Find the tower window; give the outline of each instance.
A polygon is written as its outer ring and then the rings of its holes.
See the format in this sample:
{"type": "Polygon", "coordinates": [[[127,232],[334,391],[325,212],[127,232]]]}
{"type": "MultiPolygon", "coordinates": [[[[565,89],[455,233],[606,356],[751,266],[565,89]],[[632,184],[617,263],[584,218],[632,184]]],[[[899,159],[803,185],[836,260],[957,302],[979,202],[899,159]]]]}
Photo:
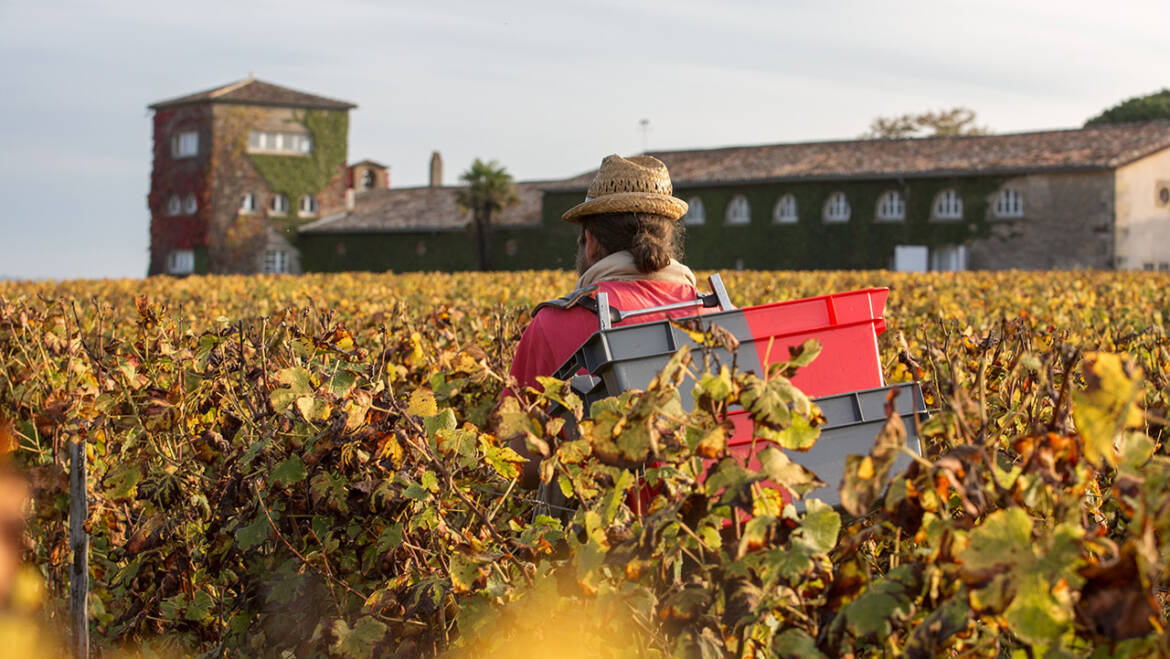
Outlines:
{"type": "Polygon", "coordinates": [[[172,157],[177,158],[191,157],[198,154],[198,146],[199,140],[197,131],[183,131],[172,136],[171,149],[172,147],[172,157]]]}
{"type": "Polygon", "coordinates": [[[198,202],[194,194],[189,194],[184,198],[183,208],[184,212],[189,215],[197,212],[198,208],[198,202]]]}
{"type": "Polygon", "coordinates": [[[277,215],[282,215],[287,214],[289,206],[288,198],[285,194],[276,193],[271,198],[269,208],[270,212],[277,215]]]}
{"type": "Polygon", "coordinates": [[[248,145],[248,152],[262,152],[288,154],[308,154],[312,152],[312,137],[306,134],[268,131],[250,131],[248,145]]]}
{"type": "Polygon", "coordinates": [[[194,256],[192,250],[171,250],[167,256],[167,273],[176,275],[193,273],[194,268],[194,256]]]}
{"type": "Polygon", "coordinates": [[[299,211],[299,216],[315,216],[318,212],[318,203],[316,198],[311,195],[305,195],[301,197],[299,211]]]}
{"type": "Polygon", "coordinates": [[[240,213],[254,213],[257,211],[258,207],[256,196],[254,193],[249,192],[244,194],[241,200],[240,209],[240,213]]]}
{"type": "Polygon", "coordinates": [[[170,216],[174,216],[179,215],[182,211],[182,206],[180,198],[176,195],[171,195],[167,201],[167,214],[170,216]]]}
{"type": "Polygon", "coordinates": [[[289,261],[287,252],[280,250],[266,250],[264,264],[264,272],[268,274],[284,274],[289,272],[289,261]]]}

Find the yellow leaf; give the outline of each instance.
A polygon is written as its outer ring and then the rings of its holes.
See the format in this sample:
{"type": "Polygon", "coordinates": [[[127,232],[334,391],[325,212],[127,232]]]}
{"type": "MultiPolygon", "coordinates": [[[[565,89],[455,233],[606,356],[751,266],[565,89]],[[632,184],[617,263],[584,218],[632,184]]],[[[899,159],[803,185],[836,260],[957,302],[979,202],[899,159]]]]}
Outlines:
{"type": "Polygon", "coordinates": [[[857,475],[859,479],[867,480],[874,477],[874,467],[872,459],[870,456],[865,456],[859,466],[857,475]]]}
{"type": "Polygon", "coordinates": [[[412,415],[428,417],[438,413],[436,402],[433,394],[429,389],[419,388],[412,392],[407,410],[408,413],[412,415]]]}
{"type": "Polygon", "coordinates": [[[1086,387],[1074,393],[1074,420],[1083,442],[1085,458],[1099,468],[1105,463],[1113,467],[1118,463],[1113,441],[1125,428],[1142,428],[1143,416],[1138,403],[1143,394],[1142,372],[1129,357],[1112,353],[1091,352],[1084,355],[1083,370],[1086,387]]]}

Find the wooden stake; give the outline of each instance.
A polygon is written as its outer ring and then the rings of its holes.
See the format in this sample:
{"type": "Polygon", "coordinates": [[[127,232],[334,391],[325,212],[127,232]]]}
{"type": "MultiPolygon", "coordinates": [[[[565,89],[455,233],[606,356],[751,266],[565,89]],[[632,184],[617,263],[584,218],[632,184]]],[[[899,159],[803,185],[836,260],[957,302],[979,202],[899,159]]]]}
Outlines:
{"type": "Polygon", "coordinates": [[[73,561],[70,579],[70,596],[73,644],[75,657],[82,659],[88,658],[88,624],[87,605],[88,583],[88,559],[89,539],[84,527],[87,517],[88,506],[86,485],[87,459],[85,438],[75,438],[70,444],[70,546],[73,553],[73,561]]]}

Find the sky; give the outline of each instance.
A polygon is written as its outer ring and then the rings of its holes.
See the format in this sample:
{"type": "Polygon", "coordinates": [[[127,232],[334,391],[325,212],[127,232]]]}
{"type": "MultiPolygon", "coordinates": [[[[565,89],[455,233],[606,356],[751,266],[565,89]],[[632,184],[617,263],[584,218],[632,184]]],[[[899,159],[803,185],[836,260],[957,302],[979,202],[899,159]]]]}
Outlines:
{"type": "Polygon", "coordinates": [[[874,117],[962,106],[976,110],[979,124],[999,133],[1073,127],[1119,101],[1170,86],[1170,1],[1115,2],[978,0],[718,1],[433,0],[429,2],[338,0],[129,1],[0,0],[0,235],[0,278],[141,278],[146,272],[149,217],[146,205],[151,163],[150,103],[227,84],[247,76],[357,104],[350,121],[349,160],[373,159],[390,166],[392,187],[425,184],[431,151],[441,151],[449,184],[477,157],[499,161],[518,180],[563,178],[592,169],[609,153],[852,138],[865,131],[874,117]]]}

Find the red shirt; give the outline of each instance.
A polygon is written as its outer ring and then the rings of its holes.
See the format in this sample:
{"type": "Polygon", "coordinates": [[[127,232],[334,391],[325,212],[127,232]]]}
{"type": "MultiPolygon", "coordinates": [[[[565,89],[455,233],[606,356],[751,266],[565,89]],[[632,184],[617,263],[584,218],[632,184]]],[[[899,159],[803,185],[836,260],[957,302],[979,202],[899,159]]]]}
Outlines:
{"type": "MultiPolygon", "coordinates": [[[[565,310],[547,307],[541,309],[526,328],[518,345],[510,373],[517,380],[520,390],[529,385],[540,389],[535,377],[552,375],[599,327],[598,316],[586,308],[575,306],[565,310]]],[[[600,282],[598,292],[607,292],[610,305],[622,311],[629,311],[695,299],[698,293],[696,288],[688,284],[660,281],[636,280],[600,282]]],[[[635,324],[664,319],[668,314],[659,313],[632,317],[623,321],[619,325],[635,324]]],[[[694,315],[698,311],[692,308],[670,312],[671,317],[694,315]]],[[[508,388],[502,395],[515,395],[508,388]]]]}

